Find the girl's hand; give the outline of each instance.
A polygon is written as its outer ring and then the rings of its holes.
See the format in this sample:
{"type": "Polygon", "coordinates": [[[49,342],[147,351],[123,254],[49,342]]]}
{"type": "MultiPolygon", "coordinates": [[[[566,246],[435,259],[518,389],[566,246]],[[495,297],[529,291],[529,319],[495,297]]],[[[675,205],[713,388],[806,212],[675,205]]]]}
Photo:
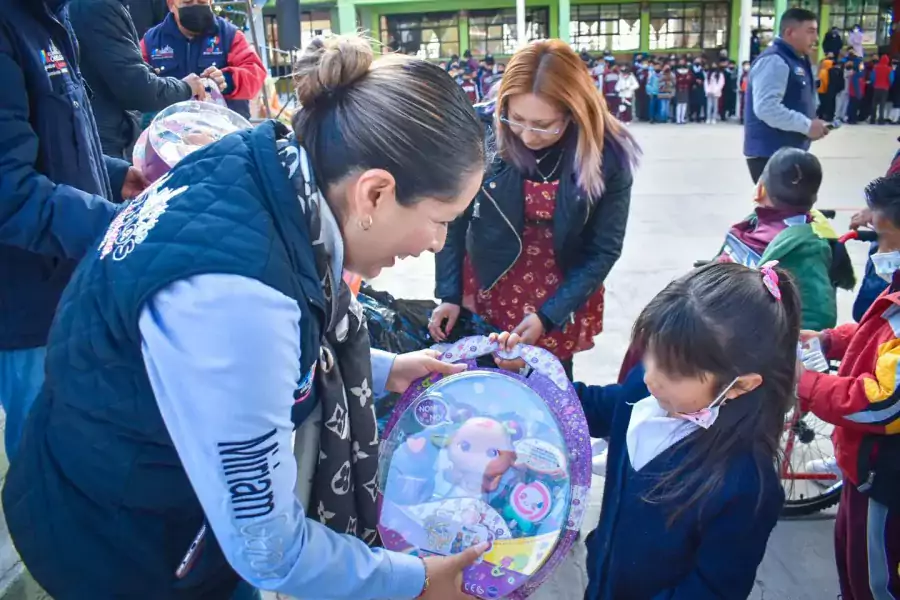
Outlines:
{"type": "Polygon", "coordinates": [[[395,359],[386,383],[386,389],[391,392],[404,393],[412,382],[433,373],[439,373],[445,375],[455,374],[466,370],[467,366],[463,363],[454,364],[441,361],[439,352],[432,350],[425,350],[398,355],[395,359]]]}
{"type": "Polygon", "coordinates": [[[861,227],[871,226],[872,222],[872,214],[870,209],[866,208],[852,215],[850,222],[850,230],[857,230],[861,227]]]}
{"type": "MultiPolygon", "coordinates": [[[[500,350],[507,351],[512,351],[521,341],[520,336],[515,333],[503,332],[499,334],[494,333],[489,335],[489,340],[498,344],[500,350]]],[[[495,357],[495,363],[499,368],[513,372],[517,372],[525,367],[525,361],[521,359],[508,360],[495,357]]]]}
{"type": "Polygon", "coordinates": [[[443,342],[452,331],[460,315],[460,305],[448,303],[445,302],[438,306],[433,312],[428,325],[429,332],[433,339],[439,342],[443,342]],[[446,326],[443,325],[446,320],[446,326]]]}
{"type": "Polygon", "coordinates": [[[799,341],[804,344],[813,339],[819,339],[821,343],[822,336],[821,332],[817,332],[812,330],[801,330],[800,332],[799,341]]]}

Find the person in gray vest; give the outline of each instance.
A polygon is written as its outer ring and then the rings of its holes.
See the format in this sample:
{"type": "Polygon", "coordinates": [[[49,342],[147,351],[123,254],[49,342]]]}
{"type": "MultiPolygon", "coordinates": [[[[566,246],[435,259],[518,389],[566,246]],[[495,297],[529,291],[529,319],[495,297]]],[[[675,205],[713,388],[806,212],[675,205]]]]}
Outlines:
{"type": "Polygon", "coordinates": [[[791,8],[781,16],[779,35],[754,63],[750,72],[746,97],[747,101],[744,132],[744,152],[752,179],[756,183],[771,156],[782,147],[791,147],[808,150],[811,142],[825,137],[829,130],[826,122],[816,118],[816,85],[809,57],[816,47],[818,40],[817,14],[805,9],[791,8]]]}

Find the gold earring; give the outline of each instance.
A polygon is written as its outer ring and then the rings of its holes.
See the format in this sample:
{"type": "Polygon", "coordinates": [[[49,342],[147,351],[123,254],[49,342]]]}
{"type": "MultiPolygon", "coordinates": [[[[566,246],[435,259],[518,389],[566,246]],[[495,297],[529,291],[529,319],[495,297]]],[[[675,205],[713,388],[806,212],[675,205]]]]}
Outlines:
{"type": "Polygon", "coordinates": [[[368,231],[372,227],[373,223],[373,218],[371,215],[367,215],[367,221],[359,220],[357,225],[364,231],[368,231]]]}

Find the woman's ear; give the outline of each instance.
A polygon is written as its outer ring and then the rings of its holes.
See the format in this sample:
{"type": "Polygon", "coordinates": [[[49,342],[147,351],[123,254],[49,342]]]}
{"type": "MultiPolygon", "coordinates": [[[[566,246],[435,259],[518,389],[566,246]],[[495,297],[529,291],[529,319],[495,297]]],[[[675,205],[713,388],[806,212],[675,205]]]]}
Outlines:
{"type": "Polygon", "coordinates": [[[347,197],[348,210],[347,219],[371,224],[374,219],[377,211],[389,202],[396,202],[396,181],[391,173],[382,169],[369,169],[356,177],[355,181],[348,182],[347,197]]]}
{"type": "Polygon", "coordinates": [[[725,395],[728,400],[733,400],[758,388],[762,385],[763,379],[761,375],[757,373],[751,373],[738,377],[735,383],[725,395]]]}

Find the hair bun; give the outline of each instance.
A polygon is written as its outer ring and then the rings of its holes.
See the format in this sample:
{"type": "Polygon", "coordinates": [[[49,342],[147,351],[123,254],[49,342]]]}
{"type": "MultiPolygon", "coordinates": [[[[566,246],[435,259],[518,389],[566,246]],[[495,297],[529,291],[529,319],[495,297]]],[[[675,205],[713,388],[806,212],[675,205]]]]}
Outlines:
{"type": "Polygon", "coordinates": [[[307,47],[295,65],[294,74],[294,81],[299,102],[304,105],[313,103],[324,95],[336,92],[351,86],[368,72],[374,60],[374,53],[368,40],[359,36],[330,36],[326,38],[315,38],[307,47]]]}

